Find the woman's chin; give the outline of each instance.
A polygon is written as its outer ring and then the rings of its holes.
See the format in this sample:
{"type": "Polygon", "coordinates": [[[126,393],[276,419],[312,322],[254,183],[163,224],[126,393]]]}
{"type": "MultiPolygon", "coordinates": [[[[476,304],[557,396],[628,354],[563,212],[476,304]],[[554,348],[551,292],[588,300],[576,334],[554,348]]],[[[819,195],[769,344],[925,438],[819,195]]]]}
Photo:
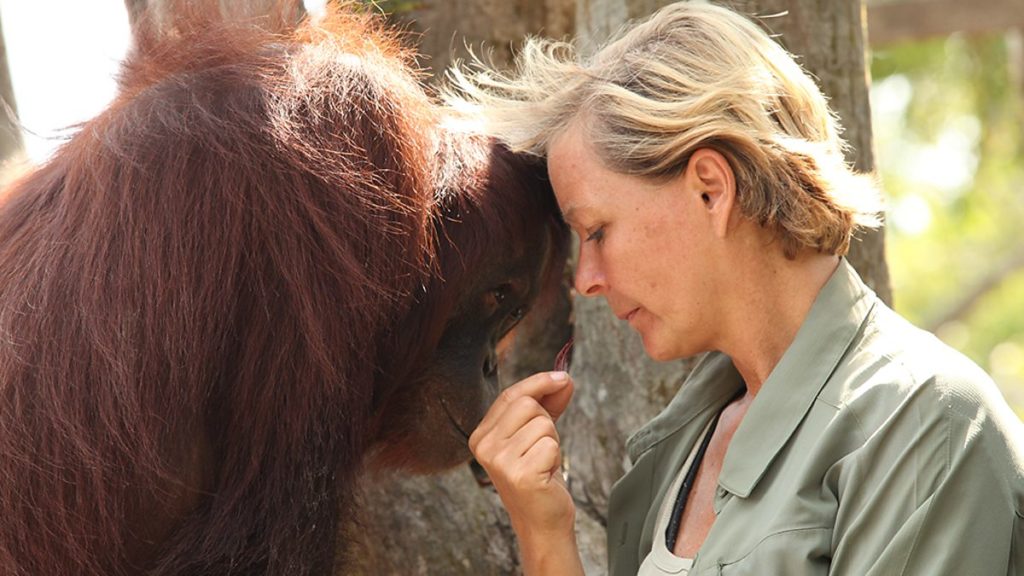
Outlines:
{"type": "Polygon", "coordinates": [[[653,360],[661,362],[672,360],[677,357],[671,351],[655,338],[641,333],[641,336],[646,354],[653,360]]]}
{"type": "Polygon", "coordinates": [[[676,360],[693,356],[701,353],[701,350],[688,350],[693,346],[687,346],[683,343],[664,338],[658,338],[656,334],[640,332],[646,354],[653,360],[660,362],[676,360]]]}

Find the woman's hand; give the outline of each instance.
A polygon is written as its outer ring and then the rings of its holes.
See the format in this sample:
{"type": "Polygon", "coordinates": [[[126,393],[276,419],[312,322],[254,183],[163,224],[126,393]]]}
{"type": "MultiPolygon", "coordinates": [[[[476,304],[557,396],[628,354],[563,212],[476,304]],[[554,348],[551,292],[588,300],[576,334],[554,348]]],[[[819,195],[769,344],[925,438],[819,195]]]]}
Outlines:
{"type": "MultiPolygon", "coordinates": [[[[469,446],[478,461],[488,473],[509,513],[513,527],[519,539],[524,561],[524,571],[546,573],[554,566],[571,560],[573,566],[579,563],[574,530],[575,509],[561,472],[561,456],[559,439],[555,423],[567,406],[573,392],[572,383],[566,372],[544,372],[528,377],[503,391],[469,439],[469,446]]],[[[566,575],[572,571],[557,572],[566,575]]]]}

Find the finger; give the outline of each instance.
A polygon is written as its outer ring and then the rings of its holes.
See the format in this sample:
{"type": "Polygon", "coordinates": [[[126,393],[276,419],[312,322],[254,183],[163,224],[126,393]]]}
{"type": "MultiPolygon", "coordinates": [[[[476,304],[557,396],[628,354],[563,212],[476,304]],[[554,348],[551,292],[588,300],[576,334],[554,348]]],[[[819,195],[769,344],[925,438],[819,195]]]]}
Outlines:
{"type": "Polygon", "coordinates": [[[527,397],[520,397],[510,406],[489,433],[499,439],[510,439],[532,420],[539,417],[552,420],[551,416],[538,401],[527,397]]]}
{"type": "Polygon", "coordinates": [[[512,452],[503,452],[492,464],[492,470],[488,470],[499,492],[505,497],[512,494],[528,494],[540,488],[544,488],[549,482],[552,474],[561,471],[561,454],[559,444],[549,436],[542,436],[529,446],[523,456],[517,456],[512,452]]]}
{"type": "Polygon", "coordinates": [[[522,467],[526,470],[540,471],[540,480],[546,482],[557,476],[560,480],[562,460],[560,444],[547,435],[536,441],[521,458],[522,467]]]}
{"type": "MultiPolygon", "coordinates": [[[[543,372],[535,374],[516,383],[501,392],[478,426],[474,434],[486,435],[501,418],[503,414],[518,398],[529,397],[539,401],[545,397],[554,394],[569,385],[570,380],[566,372],[543,372]]],[[[560,409],[564,410],[564,404],[569,401],[565,399],[560,409]]]]}
{"type": "Polygon", "coordinates": [[[527,453],[529,449],[539,441],[542,437],[551,437],[556,443],[560,443],[560,439],[553,421],[546,413],[535,417],[521,427],[509,441],[507,448],[516,458],[520,458],[527,453]]]}
{"type": "Polygon", "coordinates": [[[567,408],[574,393],[574,383],[570,377],[563,387],[545,396],[539,400],[541,404],[555,422],[557,421],[567,408]]]}
{"type": "Polygon", "coordinates": [[[528,396],[537,400],[563,389],[570,381],[569,375],[562,371],[537,373],[516,383],[502,391],[495,403],[496,405],[508,404],[523,396],[528,396]]]}
{"type": "Polygon", "coordinates": [[[505,445],[507,440],[528,422],[535,417],[542,415],[549,417],[539,402],[527,396],[521,396],[515,400],[499,415],[486,422],[482,422],[471,435],[469,443],[471,450],[475,450],[475,446],[484,443],[505,445]]]}
{"type": "MultiPolygon", "coordinates": [[[[533,420],[548,421],[550,428],[554,428],[554,422],[538,401],[528,397],[520,397],[504,412],[499,420],[485,434],[480,428],[471,435],[469,445],[471,450],[481,463],[485,465],[509,451],[509,446],[516,445],[515,437],[522,435],[522,429],[528,426],[533,420]]],[[[526,450],[524,448],[514,453],[513,457],[517,458],[526,450]]]]}

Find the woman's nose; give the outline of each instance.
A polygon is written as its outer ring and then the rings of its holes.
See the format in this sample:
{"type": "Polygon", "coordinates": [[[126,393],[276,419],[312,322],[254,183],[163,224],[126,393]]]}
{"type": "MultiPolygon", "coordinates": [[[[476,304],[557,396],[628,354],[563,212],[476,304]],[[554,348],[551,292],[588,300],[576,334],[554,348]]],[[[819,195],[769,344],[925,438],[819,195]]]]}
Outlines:
{"type": "Polygon", "coordinates": [[[601,294],[606,285],[604,275],[597,263],[595,258],[588,253],[589,251],[581,248],[577,264],[574,282],[577,293],[586,296],[597,296],[601,294]]]}

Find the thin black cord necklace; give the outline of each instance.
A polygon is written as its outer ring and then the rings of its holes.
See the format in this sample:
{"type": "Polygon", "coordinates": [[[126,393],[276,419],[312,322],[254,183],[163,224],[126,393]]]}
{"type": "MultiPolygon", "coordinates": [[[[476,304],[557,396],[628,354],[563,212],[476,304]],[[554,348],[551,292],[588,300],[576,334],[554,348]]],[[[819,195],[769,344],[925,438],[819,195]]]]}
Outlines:
{"type": "Polygon", "coordinates": [[[673,506],[672,513],[665,535],[667,548],[670,552],[674,550],[684,510],[698,471],[706,451],[716,428],[722,412],[729,405],[744,394],[745,390],[741,388],[734,397],[716,414],[707,431],[693,459],[681,486],[673,506]]]}

